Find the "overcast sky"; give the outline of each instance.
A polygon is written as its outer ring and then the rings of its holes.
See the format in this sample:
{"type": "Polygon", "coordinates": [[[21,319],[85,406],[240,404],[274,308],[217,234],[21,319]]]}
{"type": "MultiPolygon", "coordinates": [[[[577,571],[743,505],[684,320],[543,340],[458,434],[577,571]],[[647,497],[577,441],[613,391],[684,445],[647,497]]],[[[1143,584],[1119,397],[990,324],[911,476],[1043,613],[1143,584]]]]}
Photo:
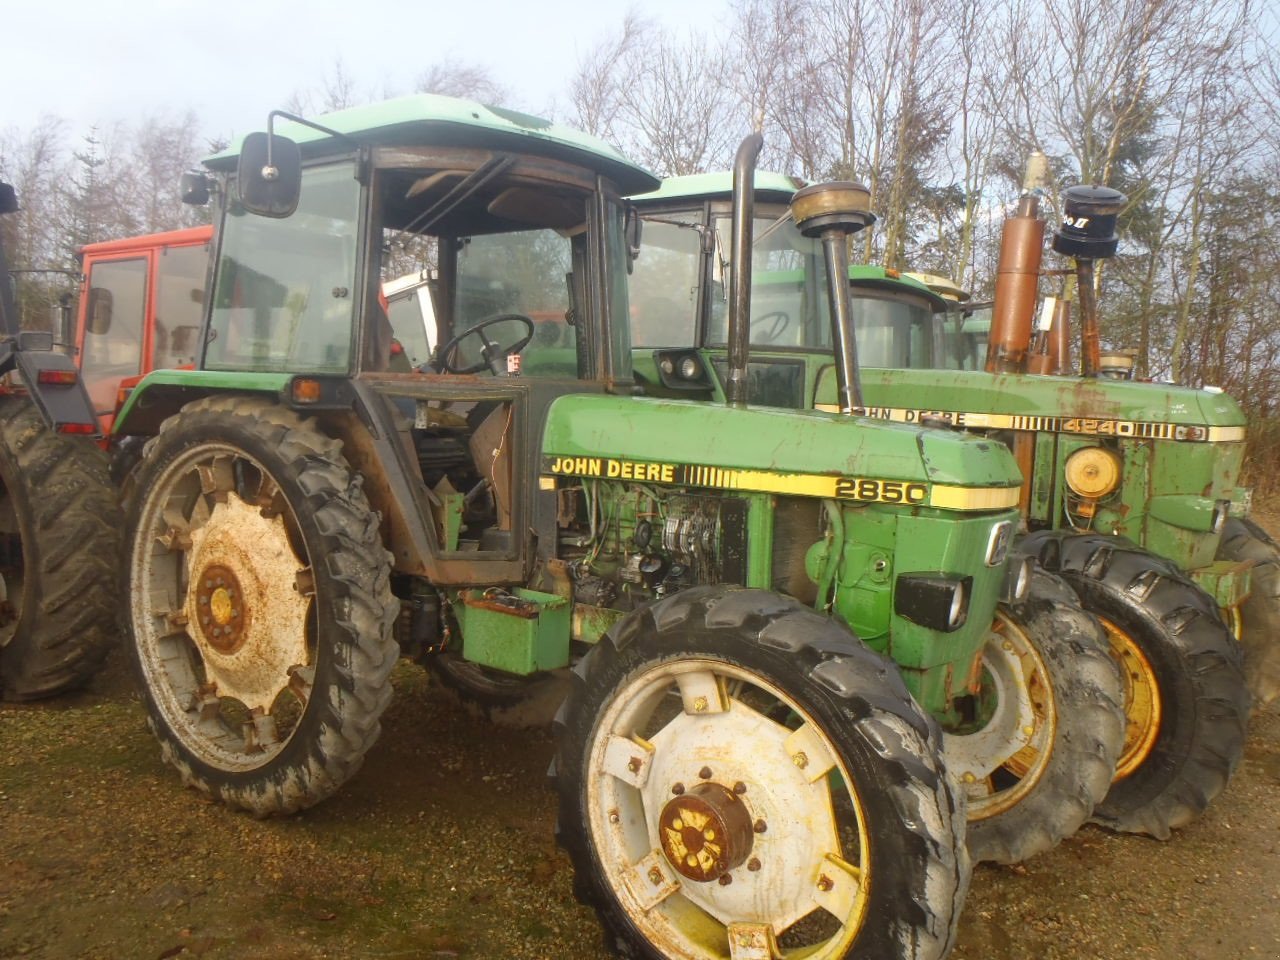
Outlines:
{"type": "Polygon", "coordinates": [[[283,4],[265,0],[223,0],[213,3],[190,0],[27,0],[4,3],[0,19],[0,129],[30,130],[45,113],[66,118],[70,137],[79,137],[92,123],[133,122],[150,113],[195,111],[205,136],[229,135],[263,127],[268,109],[281,107],[294,91],[319,88],[339,57],[360,93],[408,93],[415,78],[432,64],[448,59],[488,67],[496,80],[513,93],[508,104],[531,112],[568,111],[567,90],[578,58],[621,23],[629,6],[667,27],[711,32],[726,5],[718,0],[640,0],[633,4],[603,0],[312,0],[283,4]]]}

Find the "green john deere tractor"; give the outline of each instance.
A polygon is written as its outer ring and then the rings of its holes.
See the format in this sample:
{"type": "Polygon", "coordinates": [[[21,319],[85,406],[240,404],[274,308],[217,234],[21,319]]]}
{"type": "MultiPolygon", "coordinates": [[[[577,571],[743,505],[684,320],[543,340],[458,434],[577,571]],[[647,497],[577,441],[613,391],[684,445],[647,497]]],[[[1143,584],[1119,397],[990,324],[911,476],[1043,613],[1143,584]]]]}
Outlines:
{"type": "MultiPolygon", "coordinates": [[[[572,664],[554,766],[562,840],[615,948],[631,956],[942,957],[950,948],[968,876],[961,800],[947,775],[937,717],[974,712],[980,661],[999,603],[1022,595],[1030,566],[1008,557],[1020,477],[1006,447],[949,431],[748,405],[740,392],[722,406],[673,398],[635,369],[626,274],[640,235],[621,198],[659,183],[597,140],[527,115],[446,98],[416,96],[341,112],[251,136],[213,159],[190,195],[217,194],[213,267],[197,369],[152,372],[134,390],[115,423],[119,434],[149,437],[130,497],[125,565],[132,655],[162,754],[196,790],[257,815],[285,814],[321,801],[354,774],[378,734],[396,656],[452,660],[513,689],[572,664]],[[393,372],[389,323],[377,300],[384,262],[406,246],[427,251],[440,344],[430,369],[393,372]]],[[[730,328],[745,354],[751,291],[743,283],[730,328]]],[[[749,178],[759,138],[742,148],[741,177],[749,178]]],[[[739,215],[745,257],[753,221],[739,215]]]]}
{"type": "MultiPolygon", "coordinates": [[[[1243,453],[1244,419],[1233,401],[1219,393],[1106,379],[931,369],[945,358],[966,356],[942,313],[946,301],[927,286],[876,267],[848,267],[853,296],[847,305],[827,290],[828,265],[787,205],[802,198],[796,180],[764,172],[758,177],[748,398],[777,407],[855,410],[885,422],[944,425],[999,441],[1016,454],[1024,474],[1020,508],[1026,533],[1018,545],[1075,590],[1086,609],[1098,616],[1124,677],[1127,729],[1114,783],[1093,816],[1105,825],[1160,837],[1195,818],[1224,787],[1243,750],[1248,698],[1237,644],[1218,612],[1240,610],[1243,618],[1277,616],[1265,603],[1245,603],[1250,569],[1221,542],[1229,509],[1242,509],[1248,495],[1235,486],[1243,453]],[[840,387],[841,341],[855,337],[859,380],[856,396],[840,387]]],[[[730,182],[727,174],[710,174],[669,179],[659,191],[633,198],[643,220],[645,243],[631,279],[633,310],[654,302],[652,333],[635,323],[632,337],[697,360],[711,375],[670,380],[672,388],[708,402],[722,398],[727,353],[725,332],[730,182]]],[[[983,830],[985,789],[970,786],[971,831],[983,830]]]]}
{"type": "MultiPolygon", "coordinates": [[[[55,349],[51,331],[21,330],[9,265],[0,241],[0,451],[0,699],[24,701],[48,697],[85,685],[99,669],[114,639],[114,577],[119,525],[118,511],[108,478],[106,456],[92,441],[98,430],[87,395],[71,358],[55,349]]],[[[12,185],[0,181],[0,215],[19,209],[12,185]]]]}

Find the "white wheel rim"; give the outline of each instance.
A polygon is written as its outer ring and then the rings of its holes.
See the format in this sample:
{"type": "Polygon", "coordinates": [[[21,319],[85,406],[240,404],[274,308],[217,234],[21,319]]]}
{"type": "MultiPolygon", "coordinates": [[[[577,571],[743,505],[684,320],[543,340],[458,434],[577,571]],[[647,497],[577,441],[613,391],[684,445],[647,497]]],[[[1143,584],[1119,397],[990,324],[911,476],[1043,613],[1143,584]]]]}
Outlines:
{"type": "Polygon", "coordinates": [[[134,637],[154,704],[181,743],[203,762],[227,771],[249,771],[261,766],[287,745],[310,696],[315,673],[314,643],[309,642],[313,584],[309,569],[296,553],[288,534],[293,517],[274,480],[256,460],[229,446],[204,444],[177,457],[150,488],[143,503],[131,561],[131,609],[134,637]],[[243,486],[247,475],[252,492],[243,486]]]}
{"type": "Polygon", "coordinates": [[[996,628],[990,632],[983,653],[983,667],[994,688],[997,705],[994,713],[981,729],[967,734],[944,734],[944,756],[949,770],[965,790],[968,800],[968,819],[975,822],[1008,810],[1027,795],[1038,782],[1048,764],[1056,728],[1056,708],[1046,666],[1027,636],[1014,622],[998,612],[996,628]],[[997,784],[994,779],[1001,773],[1017,778],[1015,784],[997,784]]]}
{"type": "Polygon", "coordinates": [[[849,775],[828,737],[793,699],[751,672],[720,661],[683,659],[656,664],[632,676],[617,692],[596,723],[586,774],[589,829],[607,885],[635,925],[669,957],[744,960],[777,948],[784,957],[829,958],[844,956],[865,916],[871,877],[866,820],[849,775]],[[748,846],[737,846],[738,861],[726,871],[731,880],[694,881],[673,865],[670,849],[684,849],[659,827],[664,811],[684,812],[686,798],[702,783],[719,785],[739,796],[753,825],[748,846]]]}

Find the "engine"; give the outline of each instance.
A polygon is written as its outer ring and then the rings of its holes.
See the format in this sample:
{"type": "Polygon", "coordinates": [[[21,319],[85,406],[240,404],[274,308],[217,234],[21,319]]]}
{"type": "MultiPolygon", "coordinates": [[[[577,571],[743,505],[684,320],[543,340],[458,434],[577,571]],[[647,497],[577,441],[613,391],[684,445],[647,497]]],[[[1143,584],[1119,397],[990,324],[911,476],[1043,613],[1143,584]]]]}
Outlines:
{"type": "Polygon", "coordinates": [[[642,484],[622,484],[591,480],[559,491],[560,556],[568,562],[577,602],[626,609],[690,586],[721,583],[743,583],[746,579],[746,500],[731,497],[673,492],[642,484]]]}

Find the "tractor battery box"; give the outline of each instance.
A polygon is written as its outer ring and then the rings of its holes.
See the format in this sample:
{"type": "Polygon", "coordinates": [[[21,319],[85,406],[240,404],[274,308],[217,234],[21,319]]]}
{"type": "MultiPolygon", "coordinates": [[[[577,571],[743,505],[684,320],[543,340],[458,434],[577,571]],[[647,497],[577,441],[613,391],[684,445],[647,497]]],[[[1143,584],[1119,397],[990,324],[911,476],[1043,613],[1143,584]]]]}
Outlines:
{"type": "Polygon", "coordinates": [[[464,656],[467,660],[507,672],[522,675],[566,666],[568,662],[571,615],[570,600],[559,596],[521,588],[490,588],[463,591],[453,605],[462,635],[464,656]]]}

